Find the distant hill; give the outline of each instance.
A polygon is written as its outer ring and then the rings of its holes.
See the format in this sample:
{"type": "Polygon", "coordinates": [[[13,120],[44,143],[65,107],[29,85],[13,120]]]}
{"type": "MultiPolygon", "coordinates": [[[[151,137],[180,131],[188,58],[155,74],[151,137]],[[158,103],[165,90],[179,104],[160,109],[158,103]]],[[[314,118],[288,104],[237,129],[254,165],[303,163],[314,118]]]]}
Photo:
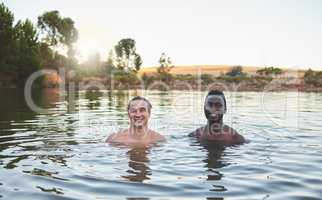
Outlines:
{"type": "MultiPolygon", "coordinates": [[[[230,71],[231,67],[233,67],[233,65],[191,65],[187,66],[175,66],[171,71],[172,74],[191,74],[196,75],[200,73],[201,74],[211,74],[217,76],[221,74],[224,74],[230,71]]],[[[306,70],[288,69],[289,68],[279,67],[285,72],[283,76],[299,77],[303,77],[306,70]]],[[[243,71],[251,75],[256,74],[257,69],[261,69],[264,67],[248,66],[241,66],[243,67],[243,71]]],[[[138,72],[141,74],[145,73],[148,74],[152,74],[157,73],[157,67],[153,66],[155,67],[144,67],[138,72]]]]}

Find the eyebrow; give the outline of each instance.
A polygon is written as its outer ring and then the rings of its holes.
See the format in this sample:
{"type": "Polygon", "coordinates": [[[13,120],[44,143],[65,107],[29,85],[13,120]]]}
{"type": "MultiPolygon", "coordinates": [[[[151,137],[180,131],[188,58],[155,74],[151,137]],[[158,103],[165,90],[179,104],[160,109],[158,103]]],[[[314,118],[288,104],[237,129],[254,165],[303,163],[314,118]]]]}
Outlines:
{"type": "MultiPolygon", "coordinates": [[[[140,106],[135,109],[141,109],[142,108],[147,109],[147,106],[140,106]]],[[[130,108],[131,109],[133,109],[132,105],[130,108]]]]}

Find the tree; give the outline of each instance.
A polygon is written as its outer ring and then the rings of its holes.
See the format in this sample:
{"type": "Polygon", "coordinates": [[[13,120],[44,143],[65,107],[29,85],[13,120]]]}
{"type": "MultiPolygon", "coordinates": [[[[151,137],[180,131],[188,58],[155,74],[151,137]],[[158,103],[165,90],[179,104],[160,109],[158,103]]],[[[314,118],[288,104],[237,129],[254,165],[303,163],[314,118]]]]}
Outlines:
{"type": "Polygon", "coordinates": [[[115,55],[113,50],[110,50],[108,56],[107,61],[103,66],[103,73],[104,73],[109,76],[111,75],[112,71],[116,68],[115,65],[115,55]]]}
{"type": "Polygon", "coordinates": [[[62,45],[67,48],[67,54],[69,59],[72,64],[76,63],[75,54],[76,51],[74,47],[74,43],[77,42],[78,38],[78,31],[75,27],[74,25],[74,21],[70,18],[64,18],[60,16],[59,11],[53,10],[55,11],[51,11],[43,13],[42,15],[38,17],[38,26],[41,30],[43,35],[43,41],[52,47],[56,47],[60,45],[62,45]]]}
{"type": "Polygon", "coordinates": [[[0,2],[0,72],[4,73],[13,80],[16,80],[13,84],[17,84],[17,86],[22,86],[30,75],[42,67],[51,68],[55,66],[59,66],[66,62],[66,58],[51,49],[48,43],[39,41],[39,33],[35,25],[28,19],[24,21],[20,20],[14,25],[14,16],[6,6],[0,2]]]}
{"type": "Polygon", "coordinates": [[[266,67],[262,69],[257,70],[256,73],[260,75],[264,75],[268,76],[275,75],[279,75],[283,73],[283,70],[279,68],[276,68],[272,66],[273,67],[266,67]]]}
{"type": "Polygon", "coordinates": [[[0,71],[4,72],[5,71],[10,71],[11,65],[14,58],[14,42],[15,44],[14,32],[13,28],[14,16],[12,12],[3,4],[5,3],[1,3],[0,6],[0,45],[1,43],[0,52],[0,71]]]}
{"type": "Polygon", "coordinates": [[[159,64],[160,64],[158,68],[157,67],[157,72],[159,73],[161,81],[170,82],[172,79],[173,78],[170,72],[174,66],[173,67],[172,62],[170,58],[164,53],[162,53],[160,58],[159,60],[159,64]]]}
{"type": "Polygon", "coordinates": [[[317,86],[322,86],[322,73],[321,71],[319,72],[314,71],[310,69],[306,71],[304,75],[304,80],[306,84],[317,86]]]}
{"type": "Polygon", "coordinates": [[[16,57],[14,63],[16,67],[16,72],[18,75],[18,83],[24,83],[28,77],[32,73],[40,68],[41,59],[40,58],[40,46],[38,42],[38,34],[36,29],[30,20],[25,20],[24,22],[18,21],[14,28],[15,35],[16,39],[15,50],[16,57]]]}
{"type": "Polygon", "coordinates": [[[171,57],[169,57],[164,53],[162,53],[160,58],[159,60],[159,64],[160,64],[157,70],[158,70],[158,73],[169,73],[172,69],[174,66],[173,67],[172,62],[170,58],[171,57]]]}
{"type": "Polygon", "coordinates": [[[246,75],[243,71],[243,67],[241,66],[233,66],[230,71],[225,74],[228,76],[234,77],[238,76],[242,76],[246,75]]]}
{"type": "Polygon", "coordinates": [[[136,72],[139,71],[142,64],[142,60],[140,55],[136,52],[136,41],[130,38],[126,38],[119,41],[117,45],[114,48],[116,55],[116,60],[115,58],[116,66],[120,69],[126,70],[131,70],[136,72]]]}
{"type": "Polygon", "coordinates": [[[134,56],[135,58],[134,59],[134,63],[135,71],[138,72],[139,71],[141,66],[143,62],[140,55],[136,53],[134,56]]]}
{"type": "Polygon", "coordinates": [[[212,75],[208,74],[201,74],[200,79],[201,79],[203,84],[207,85],[213,82],[214,80],[212,75]]]}

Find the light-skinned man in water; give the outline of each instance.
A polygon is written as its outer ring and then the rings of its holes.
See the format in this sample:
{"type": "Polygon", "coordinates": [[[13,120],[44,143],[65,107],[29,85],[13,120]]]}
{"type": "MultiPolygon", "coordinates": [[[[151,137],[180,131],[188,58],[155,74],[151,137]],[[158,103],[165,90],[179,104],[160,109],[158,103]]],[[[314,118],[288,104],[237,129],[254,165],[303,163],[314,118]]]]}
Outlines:
{"type": "Polygon", "coordinates": [[[165,141],[165,137],[158,133],[148,128],[148,122],[150,117],[152,106],[150,102],[146,99],[142,97],[138,96],[130,100],[128,104],[128,115],[130,123],[130,127],[127,129],[111,135],[107,138],[106,142],[113,143],[138,146],[147,146],[159,142],[165,141]]]}
{"type": "Polygon", "coordinates": [[[207,119],[207,124],[203,127],[199,128],[193,132],[188,135],[194,137],[195,137],[201,142],[212,142],[226,145],[241,144],[245,142],[244,137],[240,135],[237,131],[227,125],[223,124],[223,117],[227,110],[226,100],[223,92],[216,90],[211,90],[207,95],[205,101],[204,108],[204,112],[207,119]]]}

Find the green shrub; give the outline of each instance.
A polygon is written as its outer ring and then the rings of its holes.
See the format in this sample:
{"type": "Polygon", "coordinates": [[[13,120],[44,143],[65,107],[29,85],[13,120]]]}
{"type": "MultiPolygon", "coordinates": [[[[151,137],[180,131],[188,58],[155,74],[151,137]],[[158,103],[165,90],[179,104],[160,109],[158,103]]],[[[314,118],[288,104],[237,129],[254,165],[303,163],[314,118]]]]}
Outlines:
{"type": "Polygon", "coordinates": [[[317,86],[322,86],[322,71],[316,72],[310,69],[306,71],[304,75],[304,82],[307,84],[317,86]]]}
{"type": "Polygon", "coordinates": [[[241,66],[233,66],[230,71],[226,73],[226,76],[233,77],[244,76],[248,75],[247,74],[243,72],[243,67],[241,66]]]}
{"type": "Polygon", "coordinates": [[[200,78],[201,78],[202,82],[202,84],[208,85],[209,84],[213,82],[214,80],[213,76],[209,74],[202,74],[200,78]]]}
{"type": "Polygon", "coordinates": [[[147,86],[148,86],[153,83],[156,78],[153,76],[149,76],[145,73],[143,73],[143,75],[141,77],[142,80],[146,87],[147,86]]]}
{"type": "Polygon", "coordinates": [[[256,73],[263,76],[279,75],[283,73],[283,70],[279,68],[271,67],[265,67],[265,68],[257,70],[257,72],[256,73]]]}

